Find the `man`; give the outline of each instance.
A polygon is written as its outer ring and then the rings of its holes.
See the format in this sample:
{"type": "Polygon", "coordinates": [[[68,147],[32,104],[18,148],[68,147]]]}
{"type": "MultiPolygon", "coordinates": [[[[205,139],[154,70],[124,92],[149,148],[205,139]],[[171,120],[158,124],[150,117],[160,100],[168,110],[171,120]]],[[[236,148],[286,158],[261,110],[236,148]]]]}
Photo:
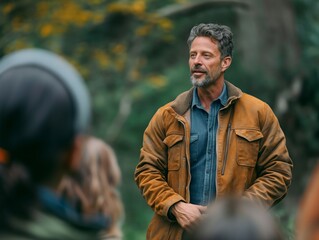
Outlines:
{"type": "Polygon", "coordinates": [[[228,195],[239,195],[257,202],[264,206],[269,207],[280,201],[286,194],[291,182],[292,172],[292,163],[287,150],[284,135],[274,114],[268,105],[260,100],[245,93],[224,79],[224,73],[232,63],[232,51],[233,47],[231,30],[226,26],[214,24],[200,24],[192,29],[188,40],[189,50],[189,62],[191,81],[194,87],[188,91],[181,94],[173,101],[160,108],[153,117],[145,131],[140,161],[135,170],[135,180],[148,204],[154,210],[155,214],[148,228],[147,239],[182,239],[186,237],[188,231],[192,229],[206,210],[206,206],[215,199],[228,195]]]}

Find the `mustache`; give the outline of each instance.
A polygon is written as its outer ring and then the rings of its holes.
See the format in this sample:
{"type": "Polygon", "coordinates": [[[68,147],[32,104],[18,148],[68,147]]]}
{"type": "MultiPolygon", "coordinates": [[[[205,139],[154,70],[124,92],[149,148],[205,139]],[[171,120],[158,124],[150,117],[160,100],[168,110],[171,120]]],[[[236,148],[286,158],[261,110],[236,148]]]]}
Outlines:
{"type": "Polygon", "coordinates": [[[191,68],[191,73],[197,72],[201,72],[206,73],[208,72],[204,69],[200,67],[202,66],[195,65],[195,66],[191,68]]]}

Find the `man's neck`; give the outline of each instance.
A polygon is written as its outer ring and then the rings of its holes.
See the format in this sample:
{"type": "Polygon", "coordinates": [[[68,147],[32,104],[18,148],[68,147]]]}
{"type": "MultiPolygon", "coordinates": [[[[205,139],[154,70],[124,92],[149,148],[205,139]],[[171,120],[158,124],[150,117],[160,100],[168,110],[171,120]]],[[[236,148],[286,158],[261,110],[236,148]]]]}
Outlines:
{"type": "Polygon", "coordinates": [[[224,80],[220,80],[222,81],[218,81],[211,85],[204,88],[203,87],[199,87],[197,88],[198,94],[199,99],[202,105],[208,113],[210,111],[210,107],[211,103],[217,99],[221,94],[223,89],[224,84],[224,80]]]}

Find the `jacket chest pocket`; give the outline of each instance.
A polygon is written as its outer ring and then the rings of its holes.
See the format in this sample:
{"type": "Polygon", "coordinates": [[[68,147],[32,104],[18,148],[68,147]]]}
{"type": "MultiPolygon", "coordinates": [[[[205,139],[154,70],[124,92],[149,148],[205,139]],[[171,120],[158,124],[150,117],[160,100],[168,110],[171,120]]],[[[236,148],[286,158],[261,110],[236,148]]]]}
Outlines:
{"type": "Polygon", "coordinates": [[[255,167],[258,156],[259,148],[259,140],[263,138],[263,136],[261,132],[257,130],[237,129],[235,129],[236,137],[236,147],[237,157],[236,157],[238,165],[250,167],[255,167]]]}
{"type": "Polygon", "coordinates": [[[181,135],[170,135],[166,137],[163,142],[164,142],[168,149],[168,170],[179,170],[180,166],[182,152],[182,148],[183,136],[181,135]]]}

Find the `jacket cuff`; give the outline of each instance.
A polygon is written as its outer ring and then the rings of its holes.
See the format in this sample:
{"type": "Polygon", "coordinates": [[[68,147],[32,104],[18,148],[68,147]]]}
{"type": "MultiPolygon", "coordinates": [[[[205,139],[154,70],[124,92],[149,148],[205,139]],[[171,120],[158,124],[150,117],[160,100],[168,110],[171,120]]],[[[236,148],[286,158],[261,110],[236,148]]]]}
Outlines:
{"type": "Polygon", "coordinates": [[[168,220],[172,222],[176,222],[176,218],[174,214],[173,214],[171,210],[174,205],[179,202],[185,202],[184,200],[180,200],[176,202],[170,206],[168,210],[167,215],[168,220]]]}
{"type": "Polygon", "coordinates": [[[175,216],[171,213],[168,212],[170,212],[170,208],[176,203],[181,201],[186,202],[184,198],[178,194],[174,194],[168,198],[163,202],[162,203],[163,205],[162,214],[159,214],[165,217],[167,221],[174,222],[176,221],[175,217],[172,217],[172,215],[175,216]]]}
{"type": "Polygon", "coordinates": [[[174,215],[171,211],[171,209],[173,205],[169,208],[167,216],[169,220],[173,222],[174,221],[176,221],[176,217],[174,215]]]}

